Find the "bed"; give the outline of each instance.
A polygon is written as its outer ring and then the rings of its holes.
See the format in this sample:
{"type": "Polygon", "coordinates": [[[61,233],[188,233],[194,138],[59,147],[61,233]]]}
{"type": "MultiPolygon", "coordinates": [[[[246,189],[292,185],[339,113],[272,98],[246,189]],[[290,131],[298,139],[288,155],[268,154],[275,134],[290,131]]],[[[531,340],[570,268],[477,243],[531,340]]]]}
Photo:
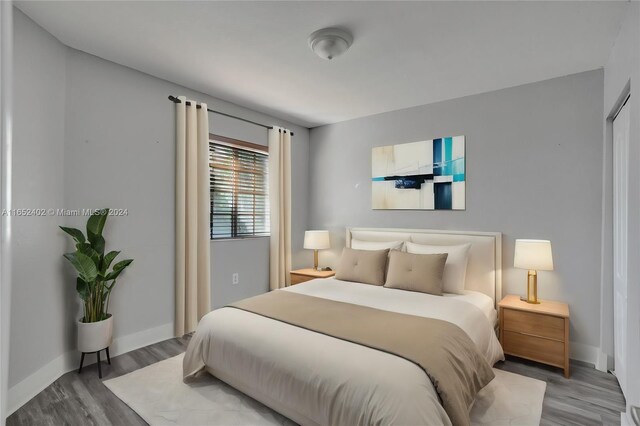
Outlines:
{"type": "MultiPolygon", "coordinates": [[[[209,313],[201,320],[185,355],[184,374],[186,380],[206,371],[300,424],[320,425],[393,424],[452,424],[430,379],[417,365],[401,357],[242,310],[226,307],[209,313]]],[[[360,228],[347,229],[346,246],[350,247],[352,239],[368,241],[408,241],[425,244],[444,245],[471,243],[464,294],[436,296],[332,279],[313,280],[277,291],[287,292],[420,317],[431,318],[452,323],[464,330],[489,366],[504,357],[494,331],[496,319],[495,302],[501,291],[501,235],[496,233],[360,228]]]]}

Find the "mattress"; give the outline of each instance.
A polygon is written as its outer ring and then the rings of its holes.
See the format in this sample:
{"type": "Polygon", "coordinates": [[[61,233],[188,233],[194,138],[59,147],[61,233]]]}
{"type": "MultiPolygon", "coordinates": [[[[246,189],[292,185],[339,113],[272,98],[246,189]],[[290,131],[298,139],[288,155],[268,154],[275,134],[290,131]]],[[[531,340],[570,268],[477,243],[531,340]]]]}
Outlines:
{"type": "MultiPolygon", "coordinates": [[[[185,378],[205,370],[300,424],[343,424],[356,425],[379,424],[451,424],[430,379],[417,365],[397,356],[314,332],[234,308],[222,308],[207,314],[201,321],[185,355],[185,378]]],[[[309,281],[282,290],[407,314],[440,319],[456,324],[465,331],[490,365],[505,357],[494,333],[486,300],[474,293],[442,297],[331,279],[309,281]]]]}

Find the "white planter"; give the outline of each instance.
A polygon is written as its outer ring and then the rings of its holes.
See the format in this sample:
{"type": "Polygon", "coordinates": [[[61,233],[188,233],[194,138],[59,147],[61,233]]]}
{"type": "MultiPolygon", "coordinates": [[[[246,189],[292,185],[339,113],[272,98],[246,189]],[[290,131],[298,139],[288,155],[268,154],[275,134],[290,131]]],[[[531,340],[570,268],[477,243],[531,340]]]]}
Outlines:
{"type": "Polygon", "coordinates": [[[78,325],[77,346],[79,351],[87,353],[94,352],[104,349],[110,346],[112,342],[113,332],[113,318],[111,314],[108,314],[108,318],[98,322],[88,323],[84,323],[79,320],[78,325]]]}

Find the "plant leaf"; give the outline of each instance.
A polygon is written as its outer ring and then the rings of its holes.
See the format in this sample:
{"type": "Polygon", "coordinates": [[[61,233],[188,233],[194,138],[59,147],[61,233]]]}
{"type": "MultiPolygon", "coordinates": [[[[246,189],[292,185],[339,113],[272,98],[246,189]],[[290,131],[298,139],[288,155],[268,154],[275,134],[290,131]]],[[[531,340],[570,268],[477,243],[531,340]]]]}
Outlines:
{"type": "Polygon", "coordinates": [[[77,251],[90,257],[93,261],[97,267],[100,263],[100,255],[92,248],[91,244],[87,243],[82,243],[84,244],[77,244],[76,247],[77,251]]]}
{"type": "Polygon", "coordinates": [[[93,234],[99,236],[101,236],[108,216],[109,210],[108,208],[97,210],[93,215],[91,215],[87,222],[87,234],[93,234]]]}
{"type": "Polygon", "coordinates": [[[73,237],[73,238],[77,243],[81,244],[85,242],[85,238],[83,233],[79,229],[67,227],[59,226],[62,230],[68,234],[73,237]]]}
{"type": "Polygon", "coordinates": [[[120,254],[120,251],[111,251],[104,256],[102,264],[101,271],[104,274],[111,265],[111,264],[116,257],[120,254]]]}
{"type": "Polygon", "coordinates": [[[114,271],[121,271],[131,264],[133,261],[133,259],[125,259],[127,260],[123,260],[115,264],[113,268],[114,271]]]}
{"type": "Polygon", "coordinates": [[[133,259],[126,259],[115,264],[113,268],[113,271],[109,273],[105,276],[105,280],[112,280],[117,278],[123,270],[133,262],[133,259]]]}
{"type": "Polygon", "coordinates": [[[91,282],[95,280],[97,276],[98,272],[96,265],[90,257],[80,252],[70,253],[64,254],[64,256],[75,268],[84,282],[91,282]]]}
{"type": "Polygon", "coordinates": [[[76,289],[80,297],[83,301],[86,301],[89,296],[90,292],[90,290],[89,286],[82,278],[78,277],[77,282],[76,289]]]}
{"type": "Polygon", "coordinates": [[[93,249],[101,256],[104,254],[105,244],[105,240],[103,236],[98,234],[95,234],[89,231],[88,236],[89,242],[90,242],[93,249]]]}

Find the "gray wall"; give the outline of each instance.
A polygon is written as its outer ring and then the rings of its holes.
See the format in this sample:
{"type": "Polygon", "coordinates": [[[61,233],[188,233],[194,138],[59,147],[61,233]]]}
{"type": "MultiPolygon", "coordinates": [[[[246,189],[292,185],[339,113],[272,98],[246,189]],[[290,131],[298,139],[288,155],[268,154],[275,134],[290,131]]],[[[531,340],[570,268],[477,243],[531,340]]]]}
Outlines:
{"type": "MultiPolygon", "coordinates": [[[[108,242],[136,260],[113,296],[115,324],[119,333],[127,334],[173,321],[174,197],[174,105],[165,98],[170,94],[185,94],[206,102],[210,108],[234,113],[259,122],[274,124],[277,120],[187,90],[173,84],[69,48],[67,65],[66,170],[65,177],[66,205],[73,209],[101,205],[130,209],[127,218],[111,218],[107,225],[108,242]],[[136,306],[144,300],[154,309],[139,310],[136,306]]],[[[268,288],[268,239],[247,239],[242,241],[212,242],[212,302],[214,306],[264,291],[268,288]],[[230,283],[233,272],[240,272],[240,282],[236,287],[230,283]],[[243,256],[239,265],[233,253],[239,250],[243,256]]],[[[294,206],[300,206],[294,217],[294,251],[301,248],[302,234],[306,226],[307,187],[305,166],[308,155],[308,130],[288,123],[278,122],[294,131],[293,163],[298,169],[294,170],[293,197],[294,206]]],[[[210,113],[210,132],[267,145],[266,129],[210,113]]]]}
{"type": "Polygon", "coordinates": [[[612,118],[626,94],[631,93],[630,104],[630,131],[628,207],[629,211],[628,220],[628,266],[627,321],[628,339],[627,350],[628,388],[626,396],[627,406],[633,405],[640,406],[640,365],[637,361],[640,357],[640,264],[637,260],[640,256],[640,218],[637,213],[640,209],[640,125],[640,92],[637,87],[640,80],[640,4],[632,1],[628,12],[604,69],[604,146],[604,217],[602,223],[602,232],[605,237],[602,254],[603,271],[602,275],[601,312],[601,343],[603,351],[610,356],[614,356],[613,314],[612,221],[612,162],[612,118]]]}
{"type": "MultiPolygon", "coordinates": [[[[65,61],[66,47],[14,8],[14,139],[13,162],[13,208],[63,208],[64,196],[64,148],[65,61]]],[[[57,235],[57,226],[61,219],[53,216],[37,217],[14,216],[12,224],[13,234],[12,280],[9,387],[66,351],[72,325],[68,320],[67,310],[73,305],[73,288],[71,282],[63,280],[61,255],[65,247],[62,237],[57,235]]]]}
{"type": "Polygon", "coordinates": [[[368,117],[312,129],[310,160],[310,227],[332,231],[332,249],[321,254],[324,263],[334,266],[344,241],[344,228],[352,226],[395,227],[498,231],[503,232],[503,294],[525,294],[526,271],[512,268],[515,238],[551,239],[553,245],[555,272],[539,272],[539,297],[569,302],[571,310],[571,340],[595,347],[599,346],[599,312],[602,175],[602,125],[603,71],[597,70],[527,85],[368,117]],[[466,211],[387,211],[371,209],[371,147],[417,141],[446,135],[466,135],[466,211]]]}
{"type": "MultiPolygon", "coordinates": [[[[62,45],[16,9],[16,29],[21,39],[16,46],[16,108],[15,162],[18,180],[16,207],[48,206],[72,209],[108,207],[128,209],[128,216],[109,218],[105,232],[108,248],[121,250],[123,256],[135,259],[113,292],[111,304],[116,338],[173,323],[174,314],[174,104],[167,100],[168,95],[184,95],[207,103],[211,108],[259,122],[287,127],[295,133],[292,150],[294,179],[292,185],[294,212],[292,219],[293,266],[303,266],[306,253],[302,253],[302,242],[308,214],[308,129],[210,97],[62,45]]],[[[11,386],[56,357],[75,348],[75,324],[80,307],[73,289],[73,272],[60,255],[71,246],[57,224],[84,228],[86,217],[46,217],[15,225],[23,234],[15,253],[12,337],[11,386]],[[34,316],[47,319],[46,324],[33,320],[34,316]]],[[[268,237],[237,241],[212,241],[212,303],[215,307],[268,290],[268,237]],[[235,271],[240,274],[240,284],[232,286],[231,277],[235,271]]],[[[267,133],[265,129],[210,113],[210,128],[213,133],[267,145],[267,133]]]]}
{"type": "Polygon", "coordinates": [[[214,285],[212,300],[212,308],[219,308],[237,300],[268,291],[269,287],[269,238],[256,238],[243,240],[232,239],[221,241],[216,241],[211,244],[211,278],[214,285]],[[232,272],[239,272],[239,282],[236,286],[232,284],[232,272]]]}

